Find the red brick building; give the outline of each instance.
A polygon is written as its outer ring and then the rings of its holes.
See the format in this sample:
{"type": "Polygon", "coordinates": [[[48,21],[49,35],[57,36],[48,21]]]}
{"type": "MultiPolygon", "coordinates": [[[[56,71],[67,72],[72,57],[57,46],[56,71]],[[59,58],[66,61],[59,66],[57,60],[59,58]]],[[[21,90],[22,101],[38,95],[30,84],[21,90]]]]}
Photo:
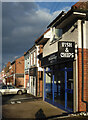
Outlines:
{"type": "Polygon", "coordinates": [[[17,87],[22,86],[24,87],[24,56],[21,57],[15,60],[11,63],[12,62],[8,62],[6,68],[5,67],[5,71],[6,77],[5,75],[6,83],[7,84],[9,84],[17,86],[17,87]]]}

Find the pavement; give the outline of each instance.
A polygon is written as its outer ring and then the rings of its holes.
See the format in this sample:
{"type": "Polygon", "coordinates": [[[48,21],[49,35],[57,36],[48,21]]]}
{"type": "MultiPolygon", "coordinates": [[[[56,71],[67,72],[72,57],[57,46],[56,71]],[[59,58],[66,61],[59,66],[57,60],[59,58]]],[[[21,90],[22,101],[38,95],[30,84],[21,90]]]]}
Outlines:
{"type": "Polygon", "coordinates": [[[62,110],[42,100],[42,98],[31,96],[33,95],[27,94],[23,94],[25,95],[19,95],[21,96],[15,95],[16,96],[12,95],[4,96],[2,98],[3,102],[1,103],[3,103],[2,108],[2,120],[34,120],[32,119],[37,120],[46,120],[44,119],[49,120],[88,120],[88,116],[80,116],[78,112],[78,115],[74,116],[76,114],[72,115],[71,113],[71,115],[65,111],[62,110]]]}
{"type": "Polygon", "coordinates": [[[22,118],[37,119],[41,119],[39,118],[43,119],[48,118],[46,119],[51,118],[54,116],[57,116],[63,114],[61,113],[65,113],[66,112],[62,110],[56,107],[55,107],[52,105],[44,101],[40,100],[36,100],[34,101],[24,102],[12,104],[7,104],[3,105],[2,110],[3,119],[4,118],[11,118],[11,119],[15,118],[19,119],[17,118],[21,118],[24,119],[22,118]]]}

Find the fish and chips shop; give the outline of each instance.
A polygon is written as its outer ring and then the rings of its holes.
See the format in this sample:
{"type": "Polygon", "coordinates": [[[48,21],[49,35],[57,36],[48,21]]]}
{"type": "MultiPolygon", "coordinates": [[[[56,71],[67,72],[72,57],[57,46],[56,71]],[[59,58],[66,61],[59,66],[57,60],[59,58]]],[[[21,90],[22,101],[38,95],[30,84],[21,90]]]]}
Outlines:
{"type": "Polygon", "coordinates": [[[43,58],[42,60],[42,64],[44,67],[44,100],[64,109],[67,109],[72,111],[73,109],[73,63],[75,56],[75,44],[74,42],[70,42],[62,41],[64,42],[60,41],[62,42],[58,42],[58,52],[56,52],[48,56],[43,58]]]}
{"type": "Polygon", "coordinates": [[[83,7],[84,2],[79,8],[77,5],[81,5],[77,3],[65,14],[62,12],[47,26],[48,30],[42,34],[36,42],[37,45],[42,44],[43,46],[43,52],[41,61],[41,65],[43,69],[43,100],[46,101],[51,104],[67,111],[73,112],[88,111],[88,33],[88,19],[86,19],[87,16],[86,11],[86,7],[85,5],[88,4],[87,2],[83,7]],[[77,6],[78,7],[73,7],[76,6],[77,6]],[[85,11],[84,9],[85,6],[85,11]]]}

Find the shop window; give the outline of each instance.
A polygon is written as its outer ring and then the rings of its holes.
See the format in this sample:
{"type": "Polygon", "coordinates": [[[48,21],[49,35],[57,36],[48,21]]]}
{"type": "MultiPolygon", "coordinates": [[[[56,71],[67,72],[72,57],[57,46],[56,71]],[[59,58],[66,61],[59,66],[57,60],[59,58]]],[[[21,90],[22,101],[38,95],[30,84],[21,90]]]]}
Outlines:
{"type": "Polygon", "coordinates": [[[53,100],[52,99],[52,74],[49,72],[47,72],[46,75],[46,98],[53,100]]]}
{"type": "Polygon", "coordinates": [[[33,64],[33,54],[31,52],[31,67],[33,64]]]}
{"type": "Polygon", "coordinates": [[[34,66],[35,64],[35,60],[36,62],[35,58],[36,60],[35,52],[34,50],[34,66]]]}

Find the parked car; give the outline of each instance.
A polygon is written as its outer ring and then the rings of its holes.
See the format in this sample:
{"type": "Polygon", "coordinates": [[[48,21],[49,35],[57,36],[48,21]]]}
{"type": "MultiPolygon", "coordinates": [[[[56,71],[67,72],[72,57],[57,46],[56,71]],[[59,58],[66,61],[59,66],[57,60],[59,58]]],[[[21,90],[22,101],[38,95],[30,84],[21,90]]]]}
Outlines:
{"type": "Polygon", "coordinates": [[[0,92],[2,95],[9,94],[19,94],[20,95],[27,92],[25,88],[16,88],[15,86],[9,85],[4,85],[0,88],[0,92]]]}

